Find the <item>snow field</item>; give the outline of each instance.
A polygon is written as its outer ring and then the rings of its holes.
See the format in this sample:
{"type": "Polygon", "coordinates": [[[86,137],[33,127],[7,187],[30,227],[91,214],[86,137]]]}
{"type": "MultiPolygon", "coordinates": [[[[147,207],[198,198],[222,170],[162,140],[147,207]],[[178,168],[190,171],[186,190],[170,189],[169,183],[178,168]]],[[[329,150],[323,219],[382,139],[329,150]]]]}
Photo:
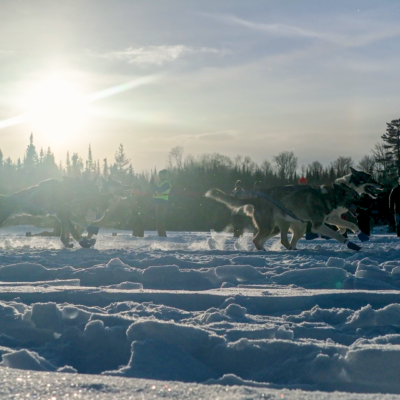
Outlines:
{"type": "MultiPolygon", "coordinates": [[[[250,248],[251,236],[247,235],[238,242],[226,234],[176,233],[164,241],[150,235],[144,239],[134,239],[122,231],[114,238],[108,230],[100,236],[95,249],[66,250],[50,246],[55,240],[50,238],[25,238],[20,228],[7,230],[7,237],[0,237],[0,244],[8,239],[8,245],[0,247],[0,354],[4,371],[21,370],[86,374],[101,374],[105,377],[123,377],[166,381],[184,388],[183,382],[251,386],[255,398],[264,393],[260,388],[297,389],[304,391],[342,391],[364,393],[400,393],[400,241],[389,235],[376,236],[357,254],[332,241],[318,240],[312,242],[300,241],[301,252],[290,252],[279,248],[275,240],[270,240],[267,252],[237,251],[237,247],[250,248]]],[[[305,392],[288,392],[299,399],[305,392]]],[[[238,397],[245,394],[236,388],[238,397]]]]}

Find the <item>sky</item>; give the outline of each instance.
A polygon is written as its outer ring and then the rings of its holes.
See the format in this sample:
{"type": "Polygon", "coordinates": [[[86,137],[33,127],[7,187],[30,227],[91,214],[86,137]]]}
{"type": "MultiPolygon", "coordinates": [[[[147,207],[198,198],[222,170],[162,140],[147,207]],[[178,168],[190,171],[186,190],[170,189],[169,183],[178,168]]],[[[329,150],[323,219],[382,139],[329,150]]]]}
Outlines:
{"type": "Polygon", "coordinates": [[[339,0],[332,2],[316,0],[216,0],[210,1],[178,0],[70,0],[63,2],[44,0],[1,0],[0,27],[0,147],[5,157],[22,158],[32,131],[37,149],[50,147],[58,159],[64,161],[66,152],[77,152],[85,160],[89,143],[95,159],[112,159],[121,142],[136,171],[165,166],[168,153],[174,146],[183,146],[185,155],[218,152],[232,157],[239,154],[260,163],[284,151],[293,151],[299,159],[299,168],[317,159],[326,166],[339,156],[352,156],[356,161],[370,152],[385,131],[387,122],[400,118],[400,23],[400,5],[399,1],[339,0]]]}

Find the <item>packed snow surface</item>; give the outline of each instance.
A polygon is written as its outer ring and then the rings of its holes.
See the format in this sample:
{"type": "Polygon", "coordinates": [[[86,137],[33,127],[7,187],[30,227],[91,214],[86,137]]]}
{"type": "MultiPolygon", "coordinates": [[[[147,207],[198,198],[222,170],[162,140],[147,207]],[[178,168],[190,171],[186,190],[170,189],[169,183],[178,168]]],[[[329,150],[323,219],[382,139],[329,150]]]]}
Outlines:
{"type": "Polygon", "coordinates": [[[392,235],[378,233],[362,246],[362,251],[356,253],[331,240],[299,241],[299,251],[288,251],[282,248],[277,238],[268,241],[265,252],[254,251],[250,233],[237,240],[227,233],[172,233],[164,240],[147,231],[145,238],[135,238],[125,231],[102,230],[93,249],[64,249],[57,238],[25,237],[25,231],[37,232],[32,226],[0,229],[0,379],[0,398],[63,398],[68,394],[70,398],[241,398],[400,398],[400,348],[400,240],[392,235]]]}

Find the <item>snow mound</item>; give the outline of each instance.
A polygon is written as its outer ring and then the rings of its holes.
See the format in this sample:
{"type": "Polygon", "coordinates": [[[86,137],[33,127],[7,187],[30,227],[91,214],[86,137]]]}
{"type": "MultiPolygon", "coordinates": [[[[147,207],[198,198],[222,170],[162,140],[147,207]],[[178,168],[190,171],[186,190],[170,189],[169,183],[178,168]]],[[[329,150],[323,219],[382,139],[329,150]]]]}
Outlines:
{"type": "Polygon", "coordinates": [[[21,369],[25,370],[46,371],[56,371],[57,368],[45,359],[37,354],[36,352],[23,349],[7,354],[3,354],[2,358],[4,366],[11,368],[21,369]]]}

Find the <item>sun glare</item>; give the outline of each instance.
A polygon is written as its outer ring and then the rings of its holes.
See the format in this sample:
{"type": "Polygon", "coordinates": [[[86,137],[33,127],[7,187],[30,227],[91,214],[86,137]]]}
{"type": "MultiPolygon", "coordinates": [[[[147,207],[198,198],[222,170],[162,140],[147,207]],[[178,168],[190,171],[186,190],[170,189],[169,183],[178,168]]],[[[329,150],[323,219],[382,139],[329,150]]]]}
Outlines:
{"type": "Polygon", "coordinates": [[[61,140],[63,136],[67,136],[74,135],[81,126],[85,112],[86,107],[84,98],[73,84],[65,80],[58,78],[53,78],[38,84],[33,90],[29,97],[28,108],[29,119],[35,129],[39,130],[42,134],[50,135],[53,139],[57,138],[61,140]]]}

